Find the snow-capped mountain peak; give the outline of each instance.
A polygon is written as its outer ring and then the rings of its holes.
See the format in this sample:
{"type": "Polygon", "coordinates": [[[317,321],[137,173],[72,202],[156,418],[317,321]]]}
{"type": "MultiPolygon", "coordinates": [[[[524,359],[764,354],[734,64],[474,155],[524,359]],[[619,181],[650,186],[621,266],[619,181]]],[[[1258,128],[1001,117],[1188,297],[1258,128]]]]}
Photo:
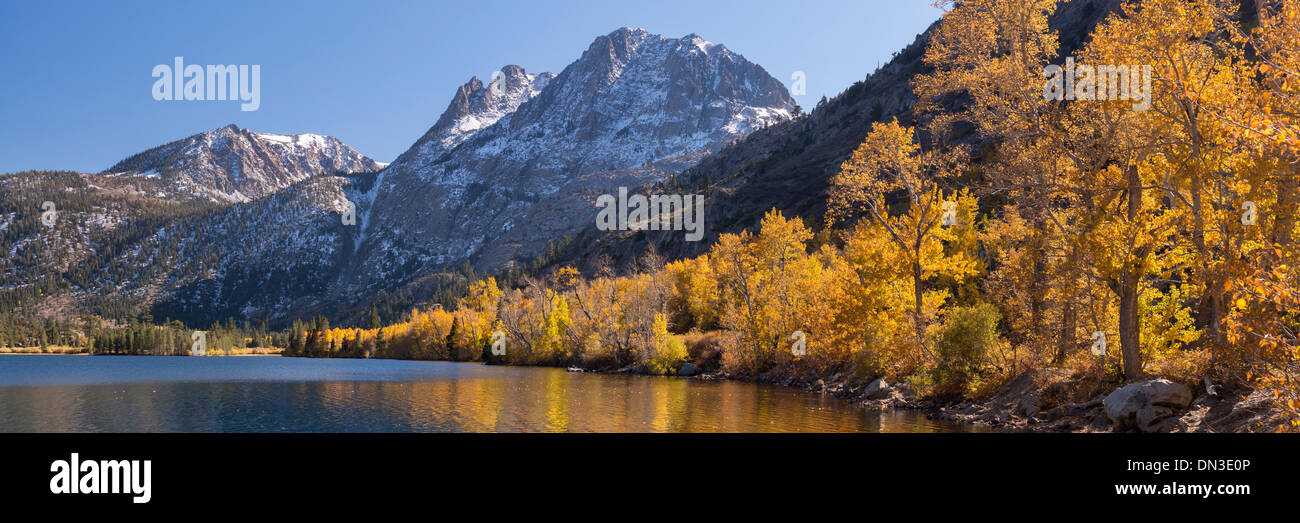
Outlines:
{"type": "Polygon", "coordinates": [[[411,149],[423,156],[437,156],[456,147],[482,130],[493,125],[541,92],[555,75],[551,73],[530,74],[518,65],[508,65],[492,75],[485,85],[476,75],[458,89],[448,107],[436,123],[411,149]]]}
{"type": "Polygon", "coordinates": [[[106,174],[133,174],[160,177],[182,190],[220,203],[245,202],[265,196],[315,175],[374,171],[382,168],[379,164],[332,137],[314,134],[298,134],[288,135],[254,132],[231,124],[214,130],[201,133],[154,148],[132,156],[105,170],[106,174]]]}
{"type": "Polygon", "coordinates": [[[531,75],[515,65],[503,68],[494,85],[475,78],[458,89],[448,109],[428,133],[383,171],[374,188],[355,262],[351,292],[365,291],[468,259],[485,268],[495,268],[515,256],[532,255],[552,240],[590,224],[590,204],[581,198],[595,179],[635,186],[657,182],[755,129],[792,118],[798,110],[783,84],[737,53],[694,34],[672,39],[640,29],[622,28],[596,38],[578,59],[556,74],[531,75]]]}

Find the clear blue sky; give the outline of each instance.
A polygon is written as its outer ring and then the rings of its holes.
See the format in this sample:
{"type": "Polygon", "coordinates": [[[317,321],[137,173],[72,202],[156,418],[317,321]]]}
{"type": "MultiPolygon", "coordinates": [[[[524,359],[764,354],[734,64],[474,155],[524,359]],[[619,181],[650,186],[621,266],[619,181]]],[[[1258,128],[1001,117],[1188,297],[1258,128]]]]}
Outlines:
{"type": "Polygon", "coordinates": [[[32,169],[64,169],[98,173],[134,152],[231,123],[260,132],[330,134],[379,161],[391,161],[422,135],[445,109],[456,88],[475,75],[485,79],[505,64],[518,64],[530,72],[558,71],[581,55],[594,38],[626,25],[677,38],[693,32],[742,54],[788,85],[794,71],[806,72],[808,94],[795,99],[809,111],[822,95],[833,96],[876,69],[939,17],[939,11],[922,0],[810,0],[494,1],[231,1],[80,2],[4,0],[0,12],[0,173],[32,169]],[[254,112],[240,112],[238,102],[170,102],[153,100],[151,71],[156,64],[171,64],[174,56],[183,56],[187,64],[256,64],[261,66],[261,108],[254,112]]]}

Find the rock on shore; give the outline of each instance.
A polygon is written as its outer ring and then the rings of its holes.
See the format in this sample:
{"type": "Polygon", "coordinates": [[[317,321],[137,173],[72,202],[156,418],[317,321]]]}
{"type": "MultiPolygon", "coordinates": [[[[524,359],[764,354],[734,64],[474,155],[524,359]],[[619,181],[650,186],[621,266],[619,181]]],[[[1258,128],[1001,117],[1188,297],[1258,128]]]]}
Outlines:
{"type": "Polygon", "coordinates": [[[1179,420],[1174,414],[1187,408],[1193,399],[1191,390],[1186,386],[1162,379],[1128,384],[1107,395],[1103,402],[1104,412],[1118,432],[1135,428],[1143,432],[1167,432],[1179,420]]]}

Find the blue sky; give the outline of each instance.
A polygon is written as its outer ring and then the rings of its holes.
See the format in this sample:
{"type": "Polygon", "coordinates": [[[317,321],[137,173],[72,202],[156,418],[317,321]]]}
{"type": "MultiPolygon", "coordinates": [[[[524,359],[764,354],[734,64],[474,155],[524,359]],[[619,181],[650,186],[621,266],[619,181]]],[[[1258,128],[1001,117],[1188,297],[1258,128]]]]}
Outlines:
{"type": "Polygon", "coordinates": [[[484,80],[503,65],[516,63],[530,72],[558,71],[581,55],[594,38],[626,25],[677,38],[694,32],[744,55],[788,86],[794,71],[806,72],[808,93],[795,99],[809,111],[823,95],[834,96],[888,60],[941,14],[925,0],[807,0],[497,1],[225,1],[217,2],[25,2],[5,1],[0,12],[0,173],[32,169],[59,169],[98,172],[135,152],[230,123],[261,132],[330,134],[379,161],[391,161],[424,133],[445,109],[457,87],[476,75],[484,80]],[[187,64],[251,64],[261,65],[261,108],[252,112],[240,111],[238,101],[169,102],[152,99],[153,67],[181,55],[187,64]]]}

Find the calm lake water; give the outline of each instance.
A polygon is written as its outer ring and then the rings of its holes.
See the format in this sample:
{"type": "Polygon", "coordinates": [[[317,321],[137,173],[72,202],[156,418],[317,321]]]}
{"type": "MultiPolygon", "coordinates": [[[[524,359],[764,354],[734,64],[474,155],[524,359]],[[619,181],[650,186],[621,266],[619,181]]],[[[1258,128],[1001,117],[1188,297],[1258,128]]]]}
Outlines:
{"type": "Polygon", "coordinates": [[[569,373],[561,369],[487,366],[477,364],[381,360],[338,360],[273,357],[189,357],[0,355],[0,432],[700,432],[947,432],[965,429],[933,422],[913,413],[872,413],[839,399],[778,387],[732,382],[710,382],[678,378],[569,373]]]}

